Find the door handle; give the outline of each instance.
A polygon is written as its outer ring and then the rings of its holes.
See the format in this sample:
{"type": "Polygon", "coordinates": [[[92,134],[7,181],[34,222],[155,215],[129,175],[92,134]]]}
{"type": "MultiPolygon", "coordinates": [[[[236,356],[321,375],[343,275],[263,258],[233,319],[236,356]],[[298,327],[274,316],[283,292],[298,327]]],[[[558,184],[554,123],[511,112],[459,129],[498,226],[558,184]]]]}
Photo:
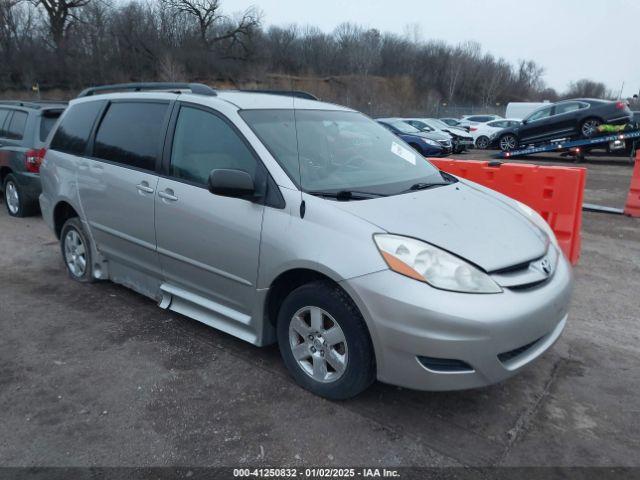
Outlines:
{"type": "Polygon", "coordinates": [[[147,182],[143,182],[135,186],[140,191],[146,193],[154,193],[154,189],[150,187],[149,187],[147,182]]]}
{"type": "Polygon", "coordinates": [[[177,201],[178,197],[174,195],[174,194],[173,190],[169,189],[164,190],[166,191],[159,191],[158,196],[168,201],[177,201]]]}

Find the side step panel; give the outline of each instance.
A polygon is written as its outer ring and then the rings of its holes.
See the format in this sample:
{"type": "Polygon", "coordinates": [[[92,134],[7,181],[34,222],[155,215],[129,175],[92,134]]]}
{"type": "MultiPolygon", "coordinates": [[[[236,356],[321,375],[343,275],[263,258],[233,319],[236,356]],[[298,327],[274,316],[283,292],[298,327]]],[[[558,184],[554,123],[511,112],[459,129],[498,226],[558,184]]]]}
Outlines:
{"type": "Polygon", "coordinates": [[[250,316],[242,313],[181,288],[164,282],[160,287],[161,299],[159,303],[160,308],[171,310],[196,320],[258,346],[258,338],[250,316]]]}

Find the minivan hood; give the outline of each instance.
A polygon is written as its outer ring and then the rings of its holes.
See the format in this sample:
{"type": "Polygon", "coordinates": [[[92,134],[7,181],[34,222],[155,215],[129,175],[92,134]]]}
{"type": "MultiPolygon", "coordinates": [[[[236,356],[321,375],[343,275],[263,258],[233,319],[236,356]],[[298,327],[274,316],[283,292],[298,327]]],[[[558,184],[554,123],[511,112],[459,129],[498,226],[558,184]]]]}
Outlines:
{"type": "Polygon", "coordinates": [[[453,184],[410,193],[368,200],[336,203],[338,207],[359,217],[390,233],[417,238],[451,252],[479,266],[489,272],[524,263],[543,256],[547,250],[548,240],[545,234],[516,209],[497,197],[459,181],[453,184]]]}

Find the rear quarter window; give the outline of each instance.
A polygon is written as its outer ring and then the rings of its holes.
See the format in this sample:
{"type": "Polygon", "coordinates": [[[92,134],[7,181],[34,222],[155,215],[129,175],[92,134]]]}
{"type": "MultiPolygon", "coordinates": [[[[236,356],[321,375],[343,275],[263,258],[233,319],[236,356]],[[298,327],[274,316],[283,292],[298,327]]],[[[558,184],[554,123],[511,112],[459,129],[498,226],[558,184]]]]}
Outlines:
{"type": "Polygon", "coordinates": [[[69,107],[57,128],[51,143],[50,148],[54,150],[81,156],[85,151],[89,137],[95,121],[97,117],[104,105],[104,101],[93,101],[76,104],[69,107]]]}
{"type": "Polygon", "coordinates": [[[15,140],[21,140],[24,136],[28,115],[26,112],[15,110],[7,128],[7,138],[15,140]]]}
{"type": "Polygon", "coordinates": [[[162,102],[115,102],[110,105],[97,131],[93,153],[94,157],[145,170],[154,170],[156,161],[159,155],[164,137],[164,130],[165,118],[168,112],[168,103],[162,102]]]}
{"type": "Polygon", "coordinates": [[[6,137],[6,131],[4,127],[5,122],[9,116],[10,111],[6,109],[0,109],[0,137],[6,137]]]}

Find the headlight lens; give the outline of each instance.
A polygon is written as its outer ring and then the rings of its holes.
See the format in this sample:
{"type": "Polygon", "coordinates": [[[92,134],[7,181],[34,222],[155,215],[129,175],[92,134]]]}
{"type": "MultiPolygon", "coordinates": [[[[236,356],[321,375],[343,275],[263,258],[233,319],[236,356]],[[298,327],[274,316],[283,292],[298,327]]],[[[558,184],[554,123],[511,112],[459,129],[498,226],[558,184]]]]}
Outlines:
{"type": "Polygon", "coordinates": [[[517,204],[522,213],[535,225],[542,230],[546,234],[553,245],[559,247],[557,239],[554,232],[546,221],[534,210],[528,206],[521,202],[516,201],[517,204]]]}
{"type": "Polygon", "coordinates": [[[438,146],[439,148],[440,144],[439,143],[433,140],[429,139],[423,138],[424,142],[428,144],[434,146],[438,146]]]}
{"type": "Polygon", "coordinates": [[[380,252],[391,270],[417,280],[427,283],[436,288],[452,291],[468,293],[499,293],[503,290],[486,274],[463,260],[445,251],[424,242],[411,238],[388,234],[374,234],[374,240],[380,252]]]}

